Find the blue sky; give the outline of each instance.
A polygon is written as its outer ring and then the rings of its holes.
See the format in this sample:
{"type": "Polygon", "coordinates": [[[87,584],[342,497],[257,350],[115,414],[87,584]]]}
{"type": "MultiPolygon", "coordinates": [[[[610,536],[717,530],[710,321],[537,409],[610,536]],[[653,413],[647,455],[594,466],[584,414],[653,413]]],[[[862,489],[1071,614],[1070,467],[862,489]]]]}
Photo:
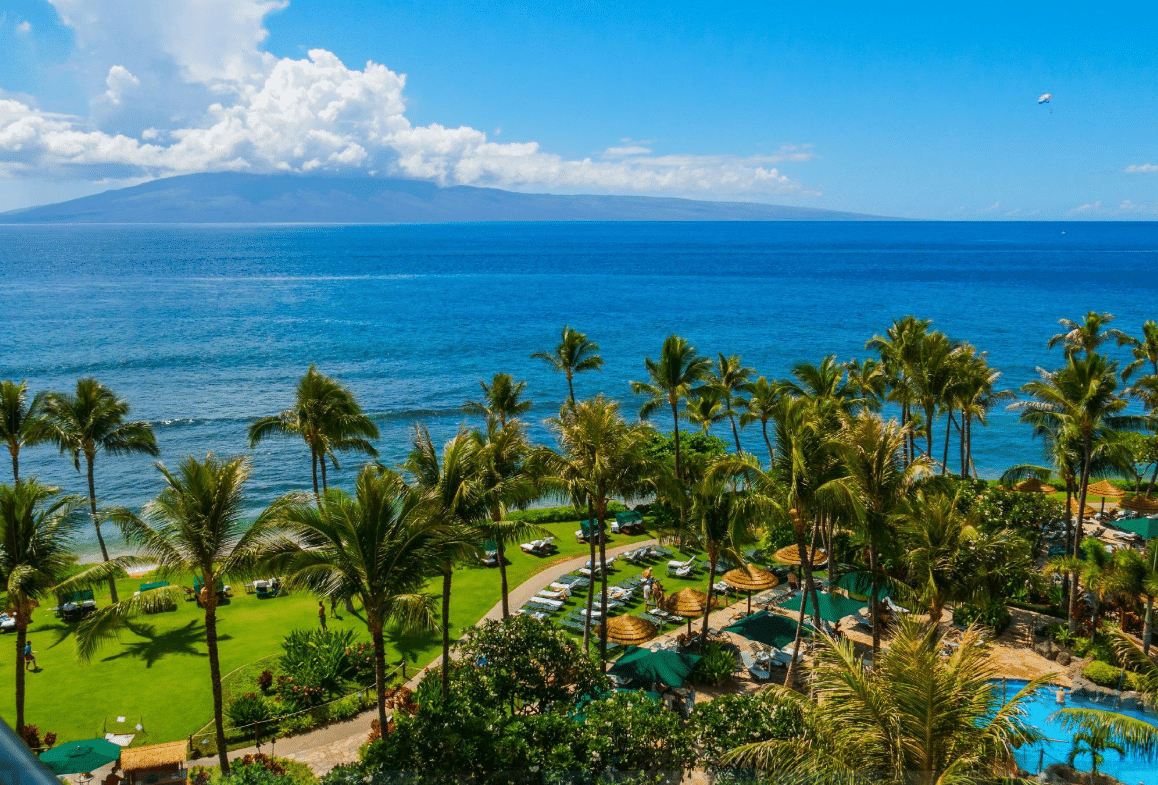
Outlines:
{"type": "Polygon", "coordinates": [[[1152,219],[1158,215],[1158,59],[1155,4],[964,4],[931,13],[923,4],[609,3],[392,2],[189,0],[179,7],[148,0],[6,0],[0,11],[0,210],[53,200],[161,176],[207,170],[354,172],[546,192],[642,193],[768,202],[931,219],[1152,219]]]}

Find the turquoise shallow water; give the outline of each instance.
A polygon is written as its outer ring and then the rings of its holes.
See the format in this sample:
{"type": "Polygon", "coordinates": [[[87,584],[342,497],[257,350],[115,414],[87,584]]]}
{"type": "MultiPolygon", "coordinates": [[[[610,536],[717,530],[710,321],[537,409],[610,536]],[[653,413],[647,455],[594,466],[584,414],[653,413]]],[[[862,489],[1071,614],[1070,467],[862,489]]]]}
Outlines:
{"type": "MultiPolygon", "coordinates": [[[[1017,759],[1022,768],[1036,775],[1039,771],[1039,763],[1043,768],[1053,763],[1066,763],[1071,746],[1071,735],[1049,718],[1061,707],[1056,698],[1057,689],[1046,689],[1041,691],[1027,706],[1027,720],[1047,737],[1047,741],[1017,751],[1017,759]]],[[[1158,785],[1158,764],[1136,755],[1122,756],[1112,750],[1107,750],[1099,771],[1110,775],[1128,785],[1158,785]]],[[[1152,713],[1118,709],[1113,705],[1072,697],[1068,688],[1065,692],[1065,706],[1109,710],[1158,726],[1158,717],[1152,713]]],[[[1007,679],[1004,683],[1010,697],[1028,682],[1007,679]]],[[[1087,752],[1075,760],[1075,767],[1088,772],[1090,766],[1090,757],[1087,752]]]]}
{"type": "MultiPolygon", "coordinates": [[[[906,312],[932,318],[939,329],[986,350],[1011,387],[1033,378],[1034,366],[1059,362],[1043,345],[1061,317],[1077,318],[1091,308],[1113,312],[1120,327],[1137,333],[1143,320],[1156,317],[1158,226],[1151,224],[953,224],[917,223],[620,224],[616,223],[341,227],[197,226],[0,226],[0,378],[27,378],[33,389],[69,388],[81,375],[94,375],[133,403],[134,415],[154,422],[166,463],[192,453],[244,454],[247,422],[288,406],[295,381],[312,361],[351,387],[383,431],[379,447],[387,462],[401,459],[412,424],[424,419],[437,439],[447,437],[463,419],[457,407],[478,392],[477,381],[501,370],[528,380],[535,437],[548,438],[540,422],[558,409],[566,384],[528,356],[553,345],[567,322],[602,344],[605,372],[578,377],[577,394],[609,393],[637,409],[627,387],[670,331],[688,337],[703,353],[739,353],[764,375],[785,375],[792,363],[834,353],[843,359],[865,356],[864,341],[906,312]]],[[[255,450],[251,497],[255,506],[309,482],[308,456],[298,443],[271,440],[255,450]]],[[[1039,459],[1040,451],[1010,413],[998,412],[975,439],[979,471],[994,477],[1011,463],[1039,459]]],[[[138,506],[159,489],[150,458],[99,458],[96,478],[102,503],[138,506]]],[[[84,480],[52,448],[36,448],[23,457],[24,471],[79,492],[84,480]]],[[[334,480],[347,483],[359,458],[351,457],[334,480]]],[[[755,450],[759,434],[745,436],[755,450]]]]}

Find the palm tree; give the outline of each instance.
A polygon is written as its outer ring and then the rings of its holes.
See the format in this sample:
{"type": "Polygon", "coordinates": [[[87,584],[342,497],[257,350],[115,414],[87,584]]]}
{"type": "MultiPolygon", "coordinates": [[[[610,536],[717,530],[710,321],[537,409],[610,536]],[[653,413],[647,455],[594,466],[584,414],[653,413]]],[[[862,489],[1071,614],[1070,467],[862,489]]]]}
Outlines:
{"type": "MultiPolygon", "coordinates": [[[[75,395],[64,393],[52,393],[45,397],[44,412],[48,421],[49,439],[58,445],[62,453],[70,453],[76,470],[80,471],[80,454],[86,459],[90,512],[104,562],[109,562],[110,558],[101,530],[97,508],[94,469],[97,452],[113,455],[144,454],[157,457],[159,451],[151,425],[143,421],[124,421],[130,409],[128,402],[120,398],[94,378],[88,377],[77,382],[75,395]]],[[[110,576],[108,580],[111,602],[118,603],[115,578],[110,576]]]]}
{"type": "Polygon", "coordinates": [[[483,391],[483,401],[468,400],[463,407],[463,412],[485,417],[488,421],[497,420],[501,426],[506,426],[508,419],[520,417],[533,407],[532,401],[522,401],[520,398],[526,386],[526,381],[514,382],[510,374],[496,372],[490,385],[483,381],[478,384],[483,391]]]}
{"type": "MultiPolygon", "coordinates": [[[[932,322],[909,315],[895,320],[884,336],[876,335],[866,343],[865,348],[876,350],[880,357],[880,365],[888,400],[901,406],[901,427],[908,427],[911,421],[911,409],[915,396],[911,383],[912,371],[917,359],[921,345],[932,322]]],[[[913,430],[909,429],[906,439],[905,460],[912,461],[915,451],[913,430]]]]}
{"type": "Polygon", "coordinates": [[[437,596],[424,592],[443,531],[430,523],[421,494],[412,493],[395,473],[369,464],[359,472],[353,497],[337,489],[327,491],[321,506],[298,504],[286,509],[282,517],[288,535],[271,550],[271,562],[286,573],[288,587],[303,586],[322,596],[359,600],[363,606],[374,651],[379,727],[386,728],[384,628],[394,622],[410,633],[438,629],[434,605],[437,596]]]}
{"type": "MultiPolygon", "coordinates": [[[[983,425],[987,424],[988,412],[1000,402],[1011,400],[1016,396],[1011,390],[1000,390],[994,389],[1003,374],[989,366],[985,352],[977,352],[974,346],[963,344],[958,351],[958,374],[947,403],[957,406],[961,412],[961,422],[959,426],[961,446],[961,476],[966,477],[972,472],[976,476],[976,470],[972,458],[972,427],[974,420],[983,425]]],[[[947,430],[945,463],[947,463],[948,430],[947,430]]],[[[948,416],[952,425],[952,410],[948,416]]]]}
{"type": "Polygon", "coordinates": [[[870,611],[872,617],[874,658],[879,650],[880,636],[876,615],[881,587],[878,555],[891,533],[890,522],[911,494],[918,479],[931,472],[932,462],[928,457],[919,458],[905,465],[902,454],[908,430],[892,421],[886,423],[879,415],[863,413],[848,420],[838,437],[838,450],[846,476],[837,482],[843,485],[856,511],[856,521],[868,544],[869,569],[872,580],[870,611]]]}
{"type": "Polygon", "coordinates": [[[944,333],[937,331],[925,335],[919,343],[911,377],[916,399],[924,413],[924,426],[926,441],[925,455],[932,459],[935,420],[938,410],[944,411],[951,400],[951,394],[956,377],[958,350],[944,333]]]}
{"type": "Polygon", "coordinates": [[[416,426],[412,449],[403,468],[412,479],[412,486],[425,500],[430,525],[440,531],[440,536],[432,547],[432,562],[435,572],[442,578],[442,606],[441,610],[442,646],[441,695],[445,699],[449,689],[450,633],[450,605],[453,574],[456,563],[477,556],[479,547],[486,537],[486,530],[478,524],[486,519],[488,513],[478,486],[478,442],[465,427],[460,427],[456,435],[445,443],[441,451],[435,446],[427,428],[421,424],[416,426]]]}
{"type": "Polygon", "coordinates": [[[710,362],[707,358],[697,355],[695,349],[684,339],[673,334],[668,336],[664,341],[658,362],[645,357],[645,363],[650,382],[631,381],[632,393],[650,396],[649,400],[641,407],[640,417],[645,420],[666,405],[670,408],[674,426],[675,473],[678,480],[683,478],[680,453],[679,408],[681,401],[700,392],[699,385],[710,370],[710,362]]]}
{"type": "Polygon", "coordinates": [[[780,399],[784,395],[782,386],[776,382],[770,382],[765,376],[760,376],[754,381],[749,383],[745,388],[749,395],[748,399],[742,399],[745,410],[740,416],[739,421],[741,428],[758,421],[761,425],[762,435],[768,451],[770,464],[774,461],[773,448],[768,433],[768,423],[773,418],[776,407],[780,399]]]}
{"type": "Polygon", "coordinates": [[[768,686],[764,699],[774,711],[784,711],[799,718],[800,730],[789,737],[743,745],[728,755],[733,762],[752,765],[795,782],[840,783],[867,781],[915,785],[994,781],[1016,772],[1015,748],[1042,738],[1026,720],[1027,704],[1050,677],[1035,678],[1004,704],[996,671],[975,628],[963,634],[959,650],[947,658],[941,655],[942,632],[908,617],[898,620],[890,647],[874,658],[874,668],[865,668],[848,640],[838,643],[821,634],[810,682],[811,699],[786,687],[768,686]]]}
{"type": "Polygon", "coordinates": [[[310,450],[314,496],[320,505],[321,493],[327,489],[326,458],[330,460],[335,470],[340,469],[334,452],[339,451],[352,451],[376,457],[378,453],[368,440],[379,438],[378,429],[357,403],[352,393],[335,380],[319,372],[313,364],[299,381],[296,391],[294,407],[283,411],[278,414],[260,418],[250,426],[248,433],[251,449],[269,435],[299,436],[310,450]],[[319,490],[319,463],[321,474],[321,481],[319,490]]]}
{"type": "MultiPolygon", "coordinates": [[[[1146,426],[1148,418],[1121,414],[1128,403],[1117,394],[1117,364],[1096,353],[1085,355],[1071,354],[1067,365],[1054,373],[1039,369],[1040,379],[1024,384],[1022,389],[1031,399],[1012,404],[1009,408],[1022,410],[1021,420],[1032,424],[1036,434],[1054,434],[1076,454],[1078,468],[1077,478],[1078,510],[1074,541],[1074,557],[1078,556],[1077,548],[1082,539],[1087,489],[1095,462],[1112,446],[1118,429],[1139,429],[1146,426]]],[[[1076,604],[1078,587],[1073,581],[1070,587],[1070,626],[1072,632],[1075,622],[1072,611],[1076,604]]]]}
{"type": "Polygon", "coordinates": [[[601,370],[604,364],[602,357],[598,354],[599,348],[598,344],[588,339],[586,335],[565,325],[562,330],[561,341],[553,351],[537,351],[531,355],[531,359],[541,359],[558,372],[564,373],[567,379],[570,404],[575,405],[575,396],[573,386],[573,378],[575,374],[592,370],[601,370]]]}
{"type": "Polygon", "coordinates": [[[11,456],[14,482],[19,483],[19,452],[23,446],[32,446],[50,440],[50,435],[47,422],[43,415],[43,409],[46,393],[42,392],[36,394],[28,401],[26,382],[18,384],[11,381],[2,381],[0,385],[0,438],[6,442],[11,456]]]}
{"type": "Polygon", "coordinates": [[[1122,371],[1122,377],[1125,382],[1138,370],[1148,364],[1152,375],[1158,376],[1158,323],[1153,320],[1147,320],[1142,327],[1142,339],[1129,337],[1122,343],[1129,346],[1134,359],[1122,371]]]}
{"type": "MultiPolygon", "coordinates": [[[[146,504],[139,516],[124,508],[111,509],[108,517],[119,525],[126,541],[137,548],[138,558],[117,560],[88,570],[66,583],[86,584],[121,571],[122,566],[134,562],[155,564],[158,578],[177,578],[192,574],[203,582],[198,601],[204,611],[204,626],[213,698],[215,732],[221,770],[227,774],[229,769],[223,719],[223,704],[217,630],[218,584],[231,580],[245,580],[258,572],[270,545],[275,525],[294,498],[283,496],[250,522],[243,490],[251,470],[246,458],[222,460],[210,454],[202,461],[189,456],[173,472],[160,463],[156,465],[166,484],[156,498],[146,504]]],[[[82,659],[89,659],[100,644],[135,615],[153,610],[161,600],[175,600],[182,595],[178,586],[148,591],[101,609],[77,627],[77,649],[82,659]]]]}
{"type": "Polygon", "coordinates": [[[473,432],[477,461],[477,484],[481,502],[489,515],[489,521],[485,526],[488,538],[495,543],[500,579],[502,614],[504,619],[510,615],[508,603],[508,582],[505,561],[505,545],[543,534],[545,530],[527,522],[504,520],[509,509],[522,509],[539,496],[538,478],[523,425],[514,420],[501,427],[492,420],[487,426],[486,432],[473,432]]]}
{"type": "Polygon", "coordinates": [[[722,353],[718,353],[718,362],[711,374],[710,386],[718,392],[723,406],[724,413],[730,422],[737,453],[743,453],[738,434],[735,404],[747,403],[740,394],[747,390],[750,378],[755,374],[754,369],[743,365],[739,355],[726,356],[722,353]]]}
{"type": "Polygon", "coordinates": [[[1073,733],[1073,744],[1067,763],[1072,767],[1077,756],[1088,752],[1091,756],[1091,773],[1096,775],[1098,767],[1104,759],[1103,752],[1109,748],[1124,756],[1129,752],[1152,756],[1158,751],[1158,729],[1146,721],[1109,711],[1094,709],[1070,707],[1058,710],[1049,719],[1059,721],[1062,728],[1073,733]]]}
{"type": "Polygon", "coordinates": [[[1117,549],[1114,554],[1115,563],[1122,576],[1122,593],[1130,597],[1145,599],[1145,610],[1142,637],[1144,654],[1149,654],[1150,642],[1153,632],[1153,614],[1155,598],[1158,597],[1158,539],[1150,539],[1144,554],[1131,549],[1117,549]]]}
{"type": "Polygon", "coordinates": [[[1054,335],[1047,341],[1047,348],[1053,348],[1059,344],[1063,346],[1067,359],[1082,352],[1089,358],[1107,339],[1114,338],[1119,346],[1132,342],[1131,338],[1119,329],[1106,327],[1114,318],[1113,314],[1089,311],[1080,323],[1060,318],[1059,323],[1065,331],[1054,335]]]}
{"type": "MultiPolygon", "coordinates": [[[[694,491],[691,517],[694,527],[694,537],[705,549],[709,564],[709,577],[707,591],[707,606],[702,621],[701,639],[706,641],[718,564],[721,557],[727,556],[738,564],[743,561],[740,551],[742,545],[749,539],[748,523],[754,511],[766,506],[762,497],[752,492],[742,493],[721,478],[720,472],[711,470],[694,491]]],[[[726,463],[728,456],[721,456],[726,463]]]]}
{"type": "MultiPolygon", "coordinates": [[[[607,618],[606,521],[608,504],[613,497],[631,497],[646,487],[653,468],[644,449],[653,431],[644,424],[629,424],[623,419],[617,403],[601,396],[561,408],[560,415],[547,423],[559,440],[560,452],[541,455],[544,471],[550,478],[547,482],[557,488],[566,489],[575,501],[586,500],[595,523],[591,539],[598,538],[598,562],[601,579],[601,619],[607,618]]],[[[589,645],[594,589],[593,581],[588,597],[584,637],[585,645],[589,645]]],[[[606,625],[600,625],[600,658],[606,664],[606,625]]]]}
{"type": "Polygon", "coordinates": [[[1086,537],[1081,544],[1081,557],[1067,556],[1054,558],[1045,565],[1044,573],[1048,575],[1062,571],[1075,574],[1093,600],[1093,610],[1091,624],[1091,636],[1097,632],[1101,616],[1101,610],[1105,600],[1123,584],[1118,561],[1110,554],[1106,552],[1105,546],[1095,537],[1086,537]]]}
{"type": "Polygon", "coordinates": [[[709,433],[712,425],[722,422],[730,416],[718,391],[711,388],[705,388],[696,396],[689,398],[686,403],[685,416],[690,423],[700,426],[705,434],[709,433]]]}
{"type": "Polygon", "coordinates": [[[83,506],[83,499],[73,496],[58,497],[57,489],[42,486],[34,480],[0,486],[0,576],[6,592],[7,609],[16,621],[15,698],[15,729],[18,735],[24,727],[25,707],[25,669],[23,654],[33,610],[66,575],[73,562],[74,537],[82,526],[82,518],[75,513],[83,506]]]}

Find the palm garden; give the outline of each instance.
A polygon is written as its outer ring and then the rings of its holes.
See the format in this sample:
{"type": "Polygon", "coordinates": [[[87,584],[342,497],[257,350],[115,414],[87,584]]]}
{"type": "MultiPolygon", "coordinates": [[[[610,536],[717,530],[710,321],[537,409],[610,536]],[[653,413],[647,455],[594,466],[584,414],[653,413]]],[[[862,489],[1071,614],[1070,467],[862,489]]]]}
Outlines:
{"type": "MultiPolygon", "coordinates": [[[[159,451],[148,424],[125,421],[129,405],[92,379],[80,381],[75,394],[30,395],[23,385],[4,382],[0,425],[12,459],[13,485],[0,488],[1,569],[21,651],[34,608],[62,592],[109,586],[109,603],[72,630],[51,624],[88,661],[120,635],[144,638],[142,621],[165,598],[183,604],[177,581],[196,576],[199,615],[184,639],[190,652],[205,651],[215,748],[224,771],[229,744],[218,623],[235,609],[214,587],[279,575],[305,622],[314,603],[348,609],[339,627],[369,638],[378,727],[388,728],[388,689],[393,657],[439,659],[413,717],[443,722],[497,687],[455,665],[455,651],[486,657],[478,640],[456,644],[492,604],[510,618],[512,588],[551,563],[518,548],[532,539],[555,536],[559,557],[586,554],[590,571],[581,640],[543,639],[596,689],[611,658],[606,620],[612,611],[608,548],[612,504],[635,504],[661,542],[704,557],[705,610],[713,606],[724,565],[773,564],[772,552],[789,547],[805,594],[794,616],[795,645],[782,685],[759,698],[766,710],[794,718],[756,743],[740,746],[726,761],[779,772],[805,770],[825,780],[843,780],[859,761],[881,779],[938,781],[954,773],[993,777],[1010,771],[1011,749],[1032,738],[1013,701],[1002,709],[987,685],[993,677],[972,630],[946,660],[942,619],[1003,629],[1011,600],[1064,610],[1069,628],[1059,638],[1109,642],[1141,611],[1141,656],[1146,658],[1158,585],[1158,550],[1108,552],[1088,534],[1087,500],[1096,480],[1132,480],[1141,491],[1139,441],[1153,432],[1158,364],[1150,322],[1138,340],[1106,327],[1113,317],[1092,313],[1050,340],[1064,349],[1060,365],[1022,387],[1014,408],[1045,449],[1048,464],[1026,463],[1005,472],[1004,486],[1030,478],[1059,483],[1067,505],[1035,498],[978,479],[972,441],[995,407],[1013,399],[984,353],[906,316],[866,343],[873,356],[845,363],[831,356],[795,365],[783,380],[759,375],[737,355],[702,356],[689,341],[671,334],[630,389],[638,398],[638,421],[609,396],[576,397],[575,375],[603,367],[598,345],[568,326],[556,347],[533,354],[567,379],[566,394],[547,423],[556,443],[536,446],[528,436],[526,383],[497,372],[463,408],[473,420],[440,445],[420,423],[402,466],[365,463],[348,493],[328,482],[341,451],[376,457],[377,427],[347,388],[310,366],[289,409],[254,421],[247,436],[254,447],[272,435],[296,435],[309,449],[312,474],[308,488],[272,501],[251,521],[243,496],[249,463],[242,459],[185,459],[173,471],[158,463],[164,488],[142,511],[97,507],[95,456],[159,451]],[[88,470],[88,500],[58,495],[19,475],[19,451],[50,441],[88,470]],[[868,651],[825,637],[820,595],[832,588],[867,601],[868,651]],[[99,539],[101,524],[117,526],[135,556],[112,556],[100,538],[104,563],[79,571],[67,559],[85,501],[99,539]],[[167,586],[119,598],[128,570],[147,563],[167,586]],[[1065,516],[1065,550],[1039,570],[1043,531],[1065,516]],[[551,526],[522,511],[553,500],[572,506],[565,525],[551,526]],[[818,652],[808,669],[796,656],[812,628],[818,652]],[[1112,342],[1128,348],[1133,361],[1123,368],[1105,352],[1112,342]],[[564,542],[577,521],[585,521],[586,543],[564,542]],[[926,706],[906,704],[906,695],[925,689],[926,706]],[[793,691],[806,672],[811,698],[793,691]],[[490,553],[497,570],[479,566],[490,553]],[[903,718],[885,726],[882,712],[903,718]]],[[[533,712],[545,739],[559,733],[556,697],[533,712]]],[[[629,707],[591,709],[600,722],[636,722],[629,707]]],[[[1107,661],[1140,674],[1143,663],[1104,643],[1107,661]]],[[[24,671],[16,668],[16,726],[26,723],[24,671]]],[[[388,745],[365,765],[402,763],[404,751],[388,745]]],[[[708,613],[702,612],[698,646],[710,637],[708,613]]]]}

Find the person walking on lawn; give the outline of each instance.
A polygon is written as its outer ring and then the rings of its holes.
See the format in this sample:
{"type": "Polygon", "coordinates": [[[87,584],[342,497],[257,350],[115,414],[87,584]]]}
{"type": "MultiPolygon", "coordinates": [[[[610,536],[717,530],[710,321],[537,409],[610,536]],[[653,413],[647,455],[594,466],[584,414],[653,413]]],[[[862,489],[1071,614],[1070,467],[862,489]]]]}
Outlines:
{"type": "Polygon", "coordinates": [[[321,627],[323,631],[327,631],[326,616],[326,612],[323,600],[319,600],[318,607],[318,616],[321,627]]]}

